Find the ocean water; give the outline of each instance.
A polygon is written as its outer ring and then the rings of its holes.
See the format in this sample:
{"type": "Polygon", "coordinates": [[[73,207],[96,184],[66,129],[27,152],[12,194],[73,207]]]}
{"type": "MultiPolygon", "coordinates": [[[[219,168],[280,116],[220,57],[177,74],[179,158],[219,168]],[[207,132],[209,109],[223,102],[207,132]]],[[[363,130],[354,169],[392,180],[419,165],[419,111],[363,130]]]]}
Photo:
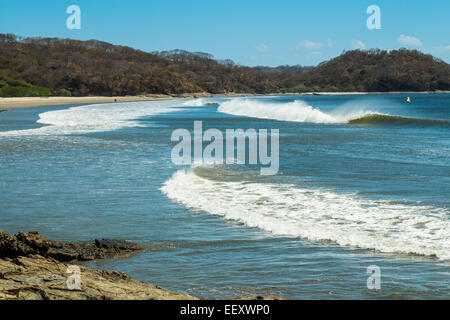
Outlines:
{"type": "Polygon", "coordinates": [[[450,94],[411,95],[412,104],[404,103],[405,95],[322,96],[216,98],[43,107],[0,112],[0,228],[11,233],[34,230],[51,239],[77,241],[102,237],[134,240],[142,244],[146,250],[127,258],[88,262],[89,267],[123,271],[138,279],[153,282],[168,289],[189,293],[204,298],[231,298],[240,296],[273,294],[288,299],[449,299],[450,276],[450,94]],[[234,165],[212,164],[179,166],[171,162],[171,150],[176,143],[169,140],[174,129],[184,128],[192,132],[194,120],[202,120],[203,129],[216,128],[225,133],[226,129],[279,129],[280,169],[276,176],[261,176],[257,165],[234,165]],[[377,265],[381,271],[381,290],[367,289],[367,267],[377,265]]]}

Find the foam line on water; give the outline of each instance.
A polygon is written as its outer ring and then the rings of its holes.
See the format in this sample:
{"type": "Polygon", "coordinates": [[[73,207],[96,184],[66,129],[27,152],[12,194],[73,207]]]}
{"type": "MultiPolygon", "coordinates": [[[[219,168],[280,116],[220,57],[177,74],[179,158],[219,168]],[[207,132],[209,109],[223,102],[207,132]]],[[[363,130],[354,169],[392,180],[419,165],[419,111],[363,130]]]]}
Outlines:
{"type": "Polygon", "coordinates": [[[340,245],[376,250],[388,253],[405,253],[431,256],[435,256],[441,260],[450,260],[450,227],[448,209],[406,205],[366,199],[350,194],[340,194],[330,191],[302,188],[294,185],[236,181],[220,181],[197,175],[195,168],[187,171],[179,170],[170,179],[166,181],[161,189],[169,198],[184,205],[189,209],[204,211],[227,219],[241,222],[250,227],[256,227],[276,235],[298,237],[314,241],[332,241],[340,245]]]}
{"type": "Polygon", "coordinates": [[[190,99],[186,101],[181,105],[183,106],[203,106],[208,102],[203,98],[193,98],[195,99],[190,99]]]}
{"type": "Polygon", "coordinates": [[[39,119],[37,122],[46,126],[34,129],[19,130],[0,132],[0,135],[57,135],[78,134],[118,130],[127,127],[135,127],[142,126],[141,122],[134,120],[141,117],[174,111],[183,102],[177,101],[145,101],[141,102],[115,103],[93,104],[46,112],[39,114],[39,119]]]}

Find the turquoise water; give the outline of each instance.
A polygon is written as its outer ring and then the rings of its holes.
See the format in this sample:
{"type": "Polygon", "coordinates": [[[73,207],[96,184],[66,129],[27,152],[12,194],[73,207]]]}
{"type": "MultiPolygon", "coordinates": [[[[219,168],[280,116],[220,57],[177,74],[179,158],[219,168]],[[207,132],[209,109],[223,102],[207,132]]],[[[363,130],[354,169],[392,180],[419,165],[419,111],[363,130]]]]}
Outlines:
{"type": "Polygon", "coordinates": [[[204,99],[45,107],[0,112],[0,228],[8,232],[37,230],[46,237],[62,240],[87,240],[98,237],[131,239],[144,245],[145,251],[125,259],[88,262],[87,266],[123,271],[138,279],[150,281],[172,290],[185,292],[205,298],[225,298],[257,294],[276,294],[288,299],[318,299],[449,298],[450,252],[450,129],[450,95],[411,95],[412,104],[405,103],[402,95],[217,98],[204,99]],[[276,176],[261,176],[257,166],[239,165],[222,165],[176,166],[171,161],[171,133],[178,128],[185,128],[192,132],[194,120],[203,120],[203,129],[216,128],[223,132],[228,128],[280,129],[280,170],[276,176]],[[366,267],[377,264],[381,269],[381,290],[368,290],[366,267]],[[356,119],[367,119],[356,124],[347,123],[356,119]]]}

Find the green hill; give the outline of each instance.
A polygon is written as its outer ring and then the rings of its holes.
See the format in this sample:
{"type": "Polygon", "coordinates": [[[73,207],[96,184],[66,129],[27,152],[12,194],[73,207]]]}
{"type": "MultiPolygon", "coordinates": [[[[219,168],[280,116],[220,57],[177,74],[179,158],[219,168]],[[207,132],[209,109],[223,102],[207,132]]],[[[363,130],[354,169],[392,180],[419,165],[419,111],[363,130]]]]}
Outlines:
{"type": "Polygon", "coordinates": [[[418,51],[404,49],[388,51],[372,49],[368,51],[353,50],[347,52],[336,58],[321,64],[306,74],[301,75],[295,79],[302,85],[309,88],[317,86],[321,89],[336,91],[415,91],[450,90],[450,65],[430,55],[426,55],[418,51]]]}
{"type": "Polygon", "coordinates": [[[68,39],[46,38],[21,38],[14,35],[0,34],[0,96],[33,96],[66,95],[78,96],[95,95],[112,96],[150,94],[159,93],[172,94],[202,92],[217,93],[267,93],[321,91],[411,91],[450,90],[450,66],[444,62],[418,51],[402,49],[388,52],[380,50],[360,51],[349,51],[338,57],[314,67],[291,66],[267,67],[248,67],[237,65],[232,60],[217,61],[210,54],[198,52],[194,53],[178,50],[149,53],[127,47],[114,45],[96,40],[82,41],[68,39]]]}

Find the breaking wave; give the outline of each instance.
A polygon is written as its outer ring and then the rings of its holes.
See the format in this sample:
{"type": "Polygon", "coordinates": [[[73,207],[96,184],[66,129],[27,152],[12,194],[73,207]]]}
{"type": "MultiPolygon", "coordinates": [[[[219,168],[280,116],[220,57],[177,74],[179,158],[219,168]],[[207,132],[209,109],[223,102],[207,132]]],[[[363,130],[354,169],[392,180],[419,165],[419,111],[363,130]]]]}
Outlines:
{"type": "Polygon", "coordinates": [[[166,181],[161,189],[169,198],[184,205],[191,210],[201,210],[227,219],[241,222],[250,227],[256,227],[276,235],[295,237],[316,241],[331,241],[343,246],[349,246],[367,249],[372,249],[387,253],[404,253],[430,256],[434,256],[441,260],[450,260],[450,223],[448,219],[449,209],[391,203],[387,201],[377,201],[363,198],[353,194],[341,194],[325,190],[304,188],[289,184],[263,183],[250,179],[245,181],[237,179],[237,175],[246,178],[241,174],[229,174],[219,165],[203,165],[187,170],[177,171],[170,179],[166,181]]]}
{"type": "Polygon", "coordinates": [[[242,116],[283,121],[301,122],[331,124],[340,124],[377,125],[399,125],[422,126],[439,126],[450,127],[450,122],[445,120],[440,120],[413,118],[386,114],[364,109],[336,110],[328,112],[313,107],[300,100],[284,103],[268,103],[260,100],[240,99],[234,99],[221,103],[217,111],[238,116],[242,116]]]}
{"type": "Polygon", "coordinates": [[[128,127],[138,127],[143,125],[139,121],[135,120],[141,117],[178,110],[174,107],[181,105],[176,101],[142,101],[144,102],[112,103],[95,104],[73,107],[66,109],[45,112],[40,114],[37,122],[44,125],[40,128],[23,130],[17,130],[0,132],[0,136],[11,135],[56,135],[79,134],[119,130],[128,127]]]}
{"type": "Polygon", "coordinates": [[[207,103],[205,99],[201,98],[193,98],[195,99],[190,99],[186,101],[181,105],[185,106],[203,106],[207,103]]]}
{"type": "Polygon", "coordinates": [[[270,103],[259,100],[241,99],[234,99],[221,103],[218,109],[219,112],[240,116],[244,116],[265,119],[270,119],[282,121],[321,123],[346,123],[350,120],[360,118],[370,114],[378,114],[377,112],[366,110],[352,110],[345,113],[333,112],[324,112],[307,104],[303,101],[297,100],[286,103],[270,103]]]}

